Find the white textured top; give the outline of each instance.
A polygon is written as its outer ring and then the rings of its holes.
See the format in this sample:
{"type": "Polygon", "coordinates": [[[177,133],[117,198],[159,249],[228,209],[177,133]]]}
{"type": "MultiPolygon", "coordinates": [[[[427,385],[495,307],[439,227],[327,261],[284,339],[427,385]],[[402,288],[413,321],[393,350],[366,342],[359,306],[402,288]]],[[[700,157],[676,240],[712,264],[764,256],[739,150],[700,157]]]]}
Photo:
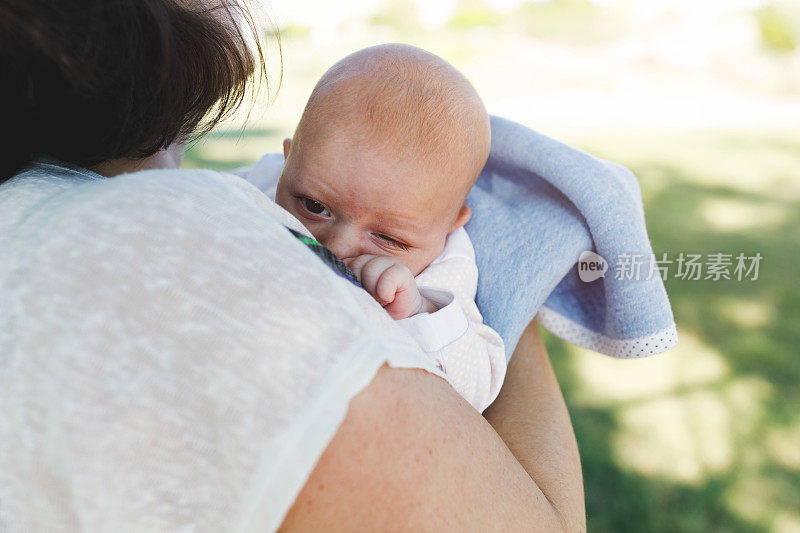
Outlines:
{"type": "MultiPolygon", "coordinates": [[[[478,273],[473,245],[463,226],[449,234],[442,253],[415,278],[421,293],[439,308],[435,313],[422,313],[397,321],[411,336],[444,374],[455,390],[481,413],[496,399],[505,377],[507,364],[502,337],[484,323],[475,301],[478,279],[478,273]]],[[[251,167],[240,168],[234,172],[260,189],[271,199],[275,200],[277,184],[285,161],[281,153],[266,153],[251,167]]]]}
{"type": "Polygon", "coordinates": [[[110,178],[44,163],[0,186],[0,531],[269,531],[277,528],[345,415],[349,400],[370,382],[380,365],[424,368],[441,375],[409,335],[400,329],[370,296],[338,276],[281,225],[298,223],[253,187],[237,177],[206,171],[146,171],[110,178]]]}

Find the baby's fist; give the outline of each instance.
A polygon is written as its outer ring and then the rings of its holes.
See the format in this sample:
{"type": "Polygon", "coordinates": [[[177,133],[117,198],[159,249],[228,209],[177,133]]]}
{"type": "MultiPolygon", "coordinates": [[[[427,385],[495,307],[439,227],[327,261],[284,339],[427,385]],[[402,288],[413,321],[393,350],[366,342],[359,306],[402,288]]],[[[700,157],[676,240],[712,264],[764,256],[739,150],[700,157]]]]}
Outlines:
{"type": "Polygon", "coordinates": [[[363,287],[383,306],[393,319],[398,320],[412,316],[425,309],[427,302],[418,290],[413,274],[398,258],[388,256],[366,254],[356,257],[347,263],[359,279],[363,287]]]}

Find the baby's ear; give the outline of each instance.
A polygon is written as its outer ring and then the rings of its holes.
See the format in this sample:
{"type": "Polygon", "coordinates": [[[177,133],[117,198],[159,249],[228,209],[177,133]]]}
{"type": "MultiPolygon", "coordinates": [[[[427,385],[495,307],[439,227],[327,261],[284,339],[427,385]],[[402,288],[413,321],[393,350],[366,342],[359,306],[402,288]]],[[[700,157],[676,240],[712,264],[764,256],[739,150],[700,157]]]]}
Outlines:
{"type": "Polygon", "coordinates": [[[292,138],[285,138],[283,141],[283,152],[286,160],[287,159],[288,159],[291,143],[292,138]]]}
{"type": "Polygon", "coordinates": [[[465,204],[461,207],[457,216],[450,229],[450,232],[454,231],[459,228],[464,226],[469,220],[471,216],[472,212],[470,207],[465,204]]]}

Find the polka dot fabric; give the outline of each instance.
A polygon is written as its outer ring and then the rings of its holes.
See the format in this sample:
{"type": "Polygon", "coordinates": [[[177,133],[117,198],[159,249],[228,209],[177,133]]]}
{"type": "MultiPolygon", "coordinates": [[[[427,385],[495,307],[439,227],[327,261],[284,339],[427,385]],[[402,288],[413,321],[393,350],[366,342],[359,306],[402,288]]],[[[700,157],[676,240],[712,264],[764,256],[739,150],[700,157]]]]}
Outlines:
{"type": "Polygon", "coordinates": [[[614,339],[590,330],[580,325],[547,307],[543,306],[539,311],[537,317],[541,325],[557,336],[573,344],[617,358],[626,359],[641,358],[660,353],[675,346],[677,342],[677,332],[674,326],[668,328],[655,334],[635,339],[614,339]]]}

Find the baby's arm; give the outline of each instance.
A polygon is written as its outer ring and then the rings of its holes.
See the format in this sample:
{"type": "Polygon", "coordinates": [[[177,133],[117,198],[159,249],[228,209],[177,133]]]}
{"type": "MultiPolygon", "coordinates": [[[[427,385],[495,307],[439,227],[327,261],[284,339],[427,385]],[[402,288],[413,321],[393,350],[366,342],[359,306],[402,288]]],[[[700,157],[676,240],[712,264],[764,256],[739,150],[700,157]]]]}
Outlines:
{"type": "MultiPolygon", "coordinates": [[[[492,403],[498,394],[506,373],[506,361],[504,345],[500,335],[485,324],[474,300],[478,276],[477,266],[471,258],[457,255],[444,258],[432,264],[415,279],[423,295],[434,287],[452,293],[456,300],[426,320],[436,319],[436,314],[447,314],[447,319],[440,319],[435,331],[440,340],[440,346],[431,346],[435,351],[429,353],[441,366],[452,386],[474,407],[481,412],[492,403]]],[[[412,323],[420,318],[413,317],[402,322],[412,323]]]]}
{"type": "Polygon", "coordinates": [[[365,289],[416,339],[420,346],[445,373],[451,386],[481,413],[496,398],[505,375],[506,363],[503,341],[496,332],[484,324],[474,300],[478,273],[474,262],[467,255],[445,256],[425,269],[416,279],[402,262],[391,256],[362,255],[349,262],[349,266],[359,278],[365,289]]]}

